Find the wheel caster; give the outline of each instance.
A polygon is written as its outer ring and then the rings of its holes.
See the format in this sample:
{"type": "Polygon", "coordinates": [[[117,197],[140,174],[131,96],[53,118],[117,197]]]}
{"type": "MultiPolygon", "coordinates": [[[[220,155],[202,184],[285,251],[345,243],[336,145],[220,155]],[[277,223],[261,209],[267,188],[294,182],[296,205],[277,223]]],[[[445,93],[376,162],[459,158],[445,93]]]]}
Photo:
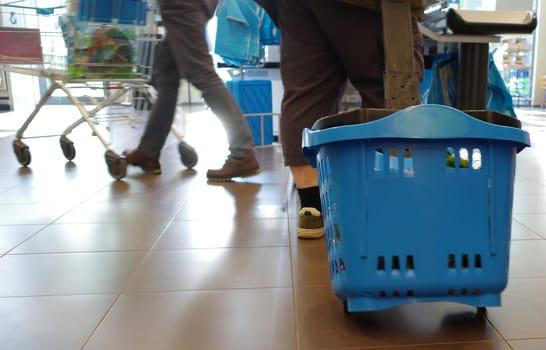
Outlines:
{"type": "Polygon", "coordinates": [[[13,149],[18,161],[22,165],[26,167],[31,161],[31,157],[29,149],[29,147],[19,139],[17,139],[13,141],[13,149]]]}
{"type": "Polygon", "coordinates": [[[487,314],[487,308],[485,307],[477,307],[477,314],[482,316],[486,316],[487,314]]]}
{"type": "Polygon", "coordinates": [[[346,315],[351,315],[351,311],[350,313],[348,306],[348,301],[346,300],[342,300],[343,310],[346,315]]]}
{"type": "Polygon", "coordinates": [[[194,167],[197,163],[198,161],[198,157],[197,153],[194,148],[187,143],[183,141],[180,141],[178,148],[180,155],[181,161],[183,165],[190,169],[194,167]]]}
{"type": "Polygon", "coordinates": [[[112,177],[118,180],[125,177],[127,168],[127,161],[125,158],[121,157],[112,151],[105,151],[105,160],[107,164],[109,173],[112,177]]]}
{"type": "Polygon", "coordinates": [[[73,142],[65,136],[63,136],[65,135],[61,136],[59,141],[63,153],[66,159],[70,161],[74,159],[76,154],[76,151],[73,142]]]}

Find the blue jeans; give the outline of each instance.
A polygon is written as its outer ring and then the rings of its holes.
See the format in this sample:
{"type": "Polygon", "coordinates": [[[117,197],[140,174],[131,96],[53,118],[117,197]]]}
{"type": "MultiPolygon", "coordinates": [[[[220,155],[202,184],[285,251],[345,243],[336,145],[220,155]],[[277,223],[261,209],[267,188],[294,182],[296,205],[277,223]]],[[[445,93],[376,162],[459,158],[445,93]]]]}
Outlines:
{"type": "Polygon", "coordinates": [[[160,0],[159,4],[161,16],[167,33],[164,40],[157,47],[154,64],[155,86],[158,92],[158,98],[152,109],[144,132],[139,143],[138,150],[150,158],[159,159],[160,153],[169,134],[175,113],[180,83],[180,79],[185,79],[200,90],[206,103],[220,120],[227,134],[230,155],[235,158],[242,158],[255,154],[255,147],[251,133],[247,123],[233,97],[216,72],[206,38],[206,25],[212,15],[211,11],[203,4],[202,0],[160,0]]]}

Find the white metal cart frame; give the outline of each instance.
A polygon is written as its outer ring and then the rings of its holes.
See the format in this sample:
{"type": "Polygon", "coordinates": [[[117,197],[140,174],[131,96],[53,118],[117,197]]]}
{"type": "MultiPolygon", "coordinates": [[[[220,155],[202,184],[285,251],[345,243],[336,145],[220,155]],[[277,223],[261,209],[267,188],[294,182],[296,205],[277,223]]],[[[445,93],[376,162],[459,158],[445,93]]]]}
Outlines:
{"type": "MultiPolygon", "coordinates": [[[[152,39],[153,28],[147,27],[142,30],[135,29],[136,36],[134,54],[138,56],[152,58],[147,67],[140,62],[111,63],[107,60],[96,63],[83,63],[83,68],[89,70],[81,76],[68,72],[70,65],[46,62],[45,55],[33,53],[41,48],[41,33],[38,19],[34,28],[14,28],[4,27],[0,33],[9,38],[5,42],[21,43],[20,34],[28,35],[30,48],[23,43],[22,51],[0,50],[0,71],[22,74],[46,79],[50,81],[50,86],[41,97],[35,108],[17,131],[13,145],[14,152],[20,164],[25,167],[29,165],[31,161],[29,146],[24,143],[22,139],[56,136],[60,136],[60,145],[66,159],[70,161],[75,158],[76,152],[73,142],[66,136],[78,126],[86,123],[105,148],[105,159],[110,175],[118,181],[126,175],[127,161],[124,157],[119,155],[113,150],[109,140],[102,134],[97,126],[97,114],[102,110],[112,105],[136,91],[143,91],[142,96],[147,96],[150,88],[149,82],[152,71],[154,43],[152,39]],[[63,91],[70,102],[76,107],[81,117],[65,128],[63,132],[59,135],[25,136],[25,132],[54,93],[58,89],[63,91]],[[105,85],[104,90],[112,92],[90,109],[71,91],[77,86],[89,87],[89,84],[98,82],[105,85]],[[93,69],[111,68],[114,70],[120,67],[124,69],[132,69],[132,73],[125,71],[120,74],[114,73],[105,75],[92,73],[93,69]],[[18,57],[19,52],[30,52],[29,57],[18,57]],[[14,35],[10,41],[10,32],[14,35]]],[[[197,163],[197,155],[194,149],[183,141],[183,136],[180,130],[173,125],[171,130],[180,142],[179,149],[182,161],[189,169],[197,163]]],[[[48,15],[56,16],[55,9],[61,9],[59,16],[67,15],[62,6],[51,8],[46,10],[17,4],[16,8],[26,10],[35,10],[38,17],[43,11],[48,15]]],[[[118,28],[117,23],[92,23],[93,28],[118,28]]],[[[112,0],[113,11],[118,8],[123,0],[112,0]]],[[[66,33],[64,29],[52,34],[66,39],[66,33]]],[[[92,35],[97,35],[97,29],[92,35]]],[[[73,47],[74,53],[78,49],[73,47]]],[[[72,64],[73,68],[79,64],[72,64]]],[[[115,46],[116,41],[112,40],[115,46]]]]}
{"type": "Polygon", "coordinates": [[[21,140],[25,139],[52,136],[57,135],[46,135],[25,137],[25,132],[56,90],[60,89],[64,92],[70,101],[78,110],[81,117],[65,128],[63,132],[59,135],[61,148],[66,159],[70,160],[74,159],[76,152],[73,142],[67,136],[78,126],[85,122],[105,148],[105,158],[110,175],[116,179],[122,179],[126,174],[127,161],[112,149],[110,141],[100,132],[93,118],[99,112],[105,108],[112,105],[132,91],[147,88],[147,79],[131,79],[110,81],[106,80],[70,80],[64,72],[47,68],[34,68],[21,66],[2,64],[0,69],[9,72],[45,78],[52,83],[28,117],[17,131],[13,145],[16,156],[21,165],[28,166],[31,161],[29,147],[21,140]],[[100,102],[93,108],[88,110],[83,102],[74,95],[69,86],[72,83],[88,83],[93,81],[116,84],[115,92],[100,102]]]}

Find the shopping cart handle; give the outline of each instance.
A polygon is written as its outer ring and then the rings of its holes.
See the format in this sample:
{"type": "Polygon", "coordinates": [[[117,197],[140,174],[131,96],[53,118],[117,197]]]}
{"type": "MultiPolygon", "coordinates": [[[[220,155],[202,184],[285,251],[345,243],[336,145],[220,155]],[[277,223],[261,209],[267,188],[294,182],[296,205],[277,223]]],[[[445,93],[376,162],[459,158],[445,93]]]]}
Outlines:
{"type": "Polygon", "coordinates": [[[446,23],[449,29],[455,34],[484,35],[515,34],[529,34],[533,32],[537,25],[537,19],[536,14],[531,11],[491,11],[463,10],[449,9],[446,16],[446,23]]]}

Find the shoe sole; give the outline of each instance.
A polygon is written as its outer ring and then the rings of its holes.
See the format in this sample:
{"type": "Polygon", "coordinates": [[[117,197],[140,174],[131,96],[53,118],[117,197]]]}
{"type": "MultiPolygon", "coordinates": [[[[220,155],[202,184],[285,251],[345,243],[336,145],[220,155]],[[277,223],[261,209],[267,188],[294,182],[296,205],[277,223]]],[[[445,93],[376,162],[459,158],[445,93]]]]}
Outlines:
{"type": "Polygon", "coordinates": [[[255,169],[257,170],[252,170],[243,172],[235,176],[227,177],[208,177],[206,178],[210,181],[219,182],[227,182],[232,181],[233,178],[242,178],[251,177],[259,174],[262,171],[259,169],[255,169]]]}
{"type": "Polygon", "coordinates": [[[318,239],[323,237],[324,235],[324,230],[323,228],[317,229],[312,229],[298,228],[297,231],[297,237],[301,239],[318,239]]]}
{"type": "Polygon", "coordinates": [[[160,168],[146,168],[142,166],[137,164],[133,164],[129,163],[129,165],[141,168],[142,171],[148,175],[160,175],[162,172],[160,168]]]}
{"type": "Polygon", "coordinates": [[[143,171],[148,175],[160,175],[162,173],[160,169],[146,169],[142,168],[143,171]]]}

